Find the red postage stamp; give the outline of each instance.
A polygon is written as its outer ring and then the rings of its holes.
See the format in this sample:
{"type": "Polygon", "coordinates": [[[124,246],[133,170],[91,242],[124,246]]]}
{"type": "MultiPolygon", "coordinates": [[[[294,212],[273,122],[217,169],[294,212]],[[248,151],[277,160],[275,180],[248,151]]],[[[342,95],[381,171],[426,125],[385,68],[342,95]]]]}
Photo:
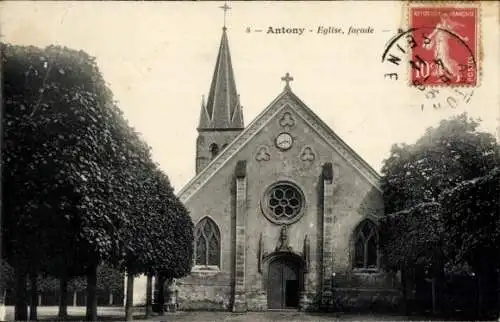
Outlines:
{"type": "Polygon", "coordinates": [[[452,5],[424,5],[409,7],[409,19],[410,27],[413,31],[414,41],[412,48],[410,65],[411,84],[416,86],[421,85],[462,86],[477,86],[479,74],[478,50],[480,14],[478,6],[452,5]]]}

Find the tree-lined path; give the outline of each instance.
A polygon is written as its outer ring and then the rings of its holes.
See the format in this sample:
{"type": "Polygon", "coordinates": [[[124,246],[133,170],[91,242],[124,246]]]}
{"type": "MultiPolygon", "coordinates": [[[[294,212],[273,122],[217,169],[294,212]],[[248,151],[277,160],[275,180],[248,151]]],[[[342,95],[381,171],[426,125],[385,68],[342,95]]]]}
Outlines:
{"type": "MultiPolygon", "coordinates": [[[[3,115],[3,140],[2,149],[3,173],[2,272],[7,266],[12,274],[2,274],[5,280],[0,285],[4,288],[8,283],[14,290],[16,320],[36,319],[39,278],[50,277],[58,279],[61,298],[58,315],[62,319],[67,317],[68,284],[76,278],[84,278],[86,290],[86,320],[97,320],[97,272],[102,264],[132,276],[139,274],[158,275],[173,279],[187,274],[191,268],[193,225],[186,209],[174,194],[168,178],[152,159],[150,149],[137,132],[128,124],[101,75],[94,58],[84,52],[56,46],[44,48],[16,46],[1,44],[4,94],[3,115]],[[29,317],[27,303],[31,304],[29,317]]],[[[126,306],[132,308],[131,292],[126,306]]],[[[132,317],[129,309],[128,320],[132,317]]]]}

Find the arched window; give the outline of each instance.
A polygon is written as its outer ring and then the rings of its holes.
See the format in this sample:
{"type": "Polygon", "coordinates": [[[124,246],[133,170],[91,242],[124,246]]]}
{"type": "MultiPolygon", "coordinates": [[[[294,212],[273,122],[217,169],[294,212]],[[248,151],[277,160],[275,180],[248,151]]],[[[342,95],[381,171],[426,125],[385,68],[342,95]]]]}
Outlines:
{"type": "Polygon", "coordinates": [[[216,224],[212,219],[205,217],[196,225],[195,234],[195,256],[194,261],[196,266],[219,266],[220,262],[220,232],[216,224]]]}
{"type": "Polygon", "coordinates": [[[217,144],[213,143],[212,143],[209,148],[211,156],[211,159],[214,159],[217,155],[219,152],[219,148],[217,144]]]}
{"type": "Polygon", "coordinates": [[[363,269],[376,269],[378,266],[378,236],[377,229],[376,225],[372,222],[368,220],[365,220],[359,224],[355,232],[354,247],[354,268],[363,269]]]}

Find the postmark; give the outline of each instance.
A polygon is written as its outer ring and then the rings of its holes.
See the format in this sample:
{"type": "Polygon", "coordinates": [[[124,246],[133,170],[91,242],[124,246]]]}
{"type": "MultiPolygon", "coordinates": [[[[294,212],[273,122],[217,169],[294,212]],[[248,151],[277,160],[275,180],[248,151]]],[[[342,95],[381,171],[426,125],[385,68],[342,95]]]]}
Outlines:
{"type": "Polygon", "coordinates": [[[430,2],[414,3],[410,2],[406,7],[406,22],[386,44],[382,54],[382,62],[387,67],[384,79],[394,81],[403,81],[421,93],[422,101],[416,103],[422,110],[426,108],[438,109],[443,107],[454,108],[468,103],[473,96],[475,88],[479,86],[481,73],[479,57],[480,33],[480,8],[478,3],[452,3],[430,2]]]}

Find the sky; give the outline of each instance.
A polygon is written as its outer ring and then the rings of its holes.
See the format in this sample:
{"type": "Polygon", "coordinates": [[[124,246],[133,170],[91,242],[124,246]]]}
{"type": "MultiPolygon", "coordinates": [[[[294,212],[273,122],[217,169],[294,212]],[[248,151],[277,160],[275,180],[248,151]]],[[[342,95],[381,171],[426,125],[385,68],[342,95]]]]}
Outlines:
{"type": "MultiPolygon", "coordinates": [[[[482,119],[481,130],[496,134],[499,122],[500,36],[498,30],[499,13],[496,2],[482,4],[479,35],[482,52],[478,56],[482,72],[479,86],[468,103],[460,102],[454,109],[446,105],[448,96],[455,95],[451,89],[441,88],[438,100],[443,107],[435,110],[423,93],[407,85],[408,76],[404,67],[383,63],[381,57],[389,40],[397,34],[398,28],[406,27],[407,11],[400,2],[230,2],[226,18],[232,62],[246,126],[280,94],[284,85],[280,78],[288,71],[293,77],[292,90],[349,145],[379,173],[393,143],[413,143],[423,134],[426,128],[437,125],[441,119],[465,112],[482,119]],[[305,28],[303,35],[266,33],[271,28],[305,28]],[[344,33],[320,34],[317,29],[342,28],[344,33]],[[370,33],[348,34],[349,27],[371,29],[370,33]],[[387,78],[384,73],[398,72],[398,80],[387,78]]],[[[195,175],[195,142],[202,95],[208,94],[222,31],[224,12],[219,8],[224,2],[71,2],[67,1],[47,2],[3,1],[0,5],[1,38],[3,42],[43,47],[54,44],[85,51],[96,58],[97,64],[129,122],[152,148],[154,158],[169,177],[177,192],[195,175]]]]}

